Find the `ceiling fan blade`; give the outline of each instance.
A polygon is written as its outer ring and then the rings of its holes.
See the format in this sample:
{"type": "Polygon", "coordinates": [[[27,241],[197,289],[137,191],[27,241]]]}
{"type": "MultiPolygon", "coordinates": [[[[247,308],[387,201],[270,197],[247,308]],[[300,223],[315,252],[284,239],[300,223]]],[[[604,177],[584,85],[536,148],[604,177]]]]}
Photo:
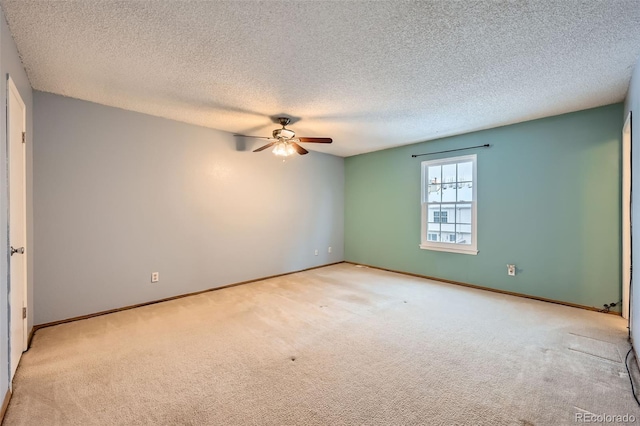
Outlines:
{"type": "Polygon", "coordinates": [[[259,152],[268,148],[274,145],[276,143],[275,141],[270,143],[269,143],[254,150],[253,152],[259,152]]]}
{"type": "Polygon", "coordinates": [[[232,136],[241,137],[250,138],[267,139],[273,139],[269,137],[253,136],[239,134],[235,134],[232,136]]]}
{"type": "Polygon", "coordinates": [[[305,143],[332,143],[332,139],[331,138],[311,137],[298,137],[299,141],[305,143]]]}
{"type": "Polygon", "coordinates": [[[296,150],[298,154],[303,155],[308,154],[309,151],[308,151],[296,143],[294,142],[290,142],[291,146],[296,150]]]}

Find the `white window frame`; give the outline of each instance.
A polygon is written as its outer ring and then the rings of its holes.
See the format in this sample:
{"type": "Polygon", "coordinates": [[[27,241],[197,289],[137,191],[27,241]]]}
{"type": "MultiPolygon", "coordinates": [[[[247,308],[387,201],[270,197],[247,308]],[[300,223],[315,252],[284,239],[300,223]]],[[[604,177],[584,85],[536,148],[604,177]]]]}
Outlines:
{"type": "Polygon", "coordinates": [[[421,243],[419,247],[422,249],[464,254],[477,255],[477,188],[478,184],[477,179],[477,154],[445,158],[434,160],[428,160],[421,163],[422,170],[421,177],[421,204],[422,208],[421,217],[421,243]],[[463,162],[472,162],[472,177],[473,181],[472,192],[472,201],[464,204],[471,204],[471,228],[472,244],[467,245],[451,243],[431,241],[427,239],[428,219],[428,186],[426,181],[428,174],[428,168],[431,166],[442,166],[450,164],[462,163],[463,162]]]}

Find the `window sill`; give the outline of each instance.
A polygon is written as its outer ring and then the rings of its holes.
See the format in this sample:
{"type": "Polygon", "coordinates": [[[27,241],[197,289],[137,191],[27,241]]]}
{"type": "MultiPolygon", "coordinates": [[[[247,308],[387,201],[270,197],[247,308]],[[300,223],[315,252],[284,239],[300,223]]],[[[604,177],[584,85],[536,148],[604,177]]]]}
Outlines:
{"type": "Polygon", "coordinates": [[[420,244],[419,247],[424,250],[428,250],[446,252],[462,254],[474,255],[478,255],[478,250],[470,248],[456,247],[437,246],[431,245],[426,245],[420,244]]]}

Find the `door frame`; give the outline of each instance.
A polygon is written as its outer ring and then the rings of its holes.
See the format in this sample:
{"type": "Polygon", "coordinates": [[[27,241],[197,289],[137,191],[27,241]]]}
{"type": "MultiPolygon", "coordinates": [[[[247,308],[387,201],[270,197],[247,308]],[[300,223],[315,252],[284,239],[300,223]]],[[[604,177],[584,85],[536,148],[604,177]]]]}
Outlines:
{"type": "Polygon", "coordinates": [[[632,281],[632,243],[631,239],[632,223],[632,200],[631,196],[632,188],[632,136],[631,132],[632,114],[630,110],[625,120],[622,131],[622,197],[621,201],[622,225],[622,317],[629,320],[631,301],[630,297],[632,281]]]}
{"type": "MultiPolygon", "coordinates": [[[[21,199],[23,216],[22,221],[25,251],[24,253],[23,270],[24,282],[22,287],[23,295],[23,306],[17,308],[21,310],[26,307],[26,315],[23,319],[23,330],[21,342],[14,342],[14,337],[11,332],[11,326],[9,321],[9,331],[10,357],[12,344],[21,344],[23,353],[28,347],[28,319],[29,315],[28,302],[28,267],[27,224],[26,194],[27,190],[26,171],[26,143],[22,143],[22,165],[21,163],[23,186],[21,199]]],[[[22,127],[21,132],[26,132],[26,106],[11,76],[7,75],[6,124],[7,176],[7,192],[8,238],[7,245],[10,250],[11,244],[11,167],[11,127],[11,116],[12,112],[10,107],[9,96],[13,94],[22,109],[22,118],[21,116],[22,127]]],[[[12,277],[11,256],[8,256],[8,288],[10,291],[12,284],[12,277]]],[[[15,307],[9,306],[9,320],[11,320],[11,310],[15,307]]],[[[10,368],[14,365],[10,358],[10,368]]],[[[10,297],[8,302],[11,303],[10,297]]]]}

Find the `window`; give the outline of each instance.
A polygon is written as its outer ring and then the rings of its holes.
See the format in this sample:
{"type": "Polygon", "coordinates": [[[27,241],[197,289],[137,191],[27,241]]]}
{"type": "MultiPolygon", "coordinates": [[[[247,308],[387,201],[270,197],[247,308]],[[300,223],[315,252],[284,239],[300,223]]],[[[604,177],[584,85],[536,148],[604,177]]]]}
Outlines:
{"type": "Polygon", "coordinates": [[[422,162],[422,233],[420,248],[424,249],[477,255],[477,224],[476,215],[477,193],[477,173],[476,169],[477,155],[470,155],[422,162]]]}
{"type": "Polygon", "coordinates": [[[448,212],[446,211],[434,211],[434,222],[439,223],[447,223],[447,218],[448,212]]]}

